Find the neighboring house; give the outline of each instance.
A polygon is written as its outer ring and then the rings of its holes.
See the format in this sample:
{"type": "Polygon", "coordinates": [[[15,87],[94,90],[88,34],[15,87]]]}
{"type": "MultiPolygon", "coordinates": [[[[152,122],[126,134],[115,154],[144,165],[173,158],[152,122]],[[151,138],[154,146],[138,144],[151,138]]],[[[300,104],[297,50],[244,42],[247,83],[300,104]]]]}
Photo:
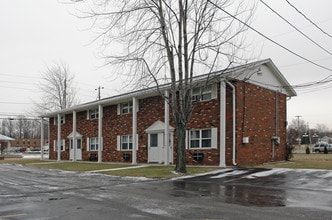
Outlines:
{"type": "Polygon", "coordinates": [[[321,138],[320,137],[319,142],[321,142],[331,143],[331,138],[327,136],[325,136],[321,138]]]}
{"type": "MultiPolygon", "coordinates": [[[[217,165],[221,166],[234,165],[257,164],[274,161],[285,161],[286,147],[286,106],[287,98],[297,95],[290,85],[270,59],[267,59],[207,75],[198,76],[194,80],[196,86],[192,91],[195,104],[190,122],[187,127],[186,144],[186,159],[188,164],[217,165]]],[[[42,116],[50,119],[50,159],[67,160],[87,160],[97,158],[99,162],[122,162],[126,161],[134,163],[175,163],[176,157],[177,138],[175,134],[175,127],[171,111],[168,105],[160,95],[156,88],[150,88],[79,105],[42,116]]],[[[160,92],[168,94],[169,85],[160,86],[160,92]]]]}
{"type": "Polygon", "coordinates": [[[3,154],[4,151],[8,151],[6,150],[11,147],[11,141],[15,140],[14,139],[10,137],[0,134],[0,154],[3,154]]]}
{"type": "MultiPolygon", "coordinates": [[[[24,148],[32,150],[41,149],[41,139],[39,138],[18,138],[12,141],[11,142],[11,146],[14,147],[20,148],[24,148]]],[[[44,140],[44,143],[47,143],[47,140],[44,140]]]]}

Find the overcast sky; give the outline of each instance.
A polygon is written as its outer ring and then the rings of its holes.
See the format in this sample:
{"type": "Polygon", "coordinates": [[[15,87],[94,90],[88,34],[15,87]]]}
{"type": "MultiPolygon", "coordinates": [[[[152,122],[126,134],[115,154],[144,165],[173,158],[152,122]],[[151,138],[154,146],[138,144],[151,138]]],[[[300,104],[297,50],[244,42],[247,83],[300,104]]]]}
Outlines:
{"type": "MultiPolygon", "coordinates": [[[[61,61],[66,62],[69,66],[70,70],[76,77],[77,86],[79,90],[78,96],[81,102],[96,100],[98,86],[105,87],[101,92],[102,98],[120,93],[121,84],[113,78],[111,68],[102,67],[103,61],[99,56],[97,43],[90,44],[94,34],[88,28],[87,22],[72,15],[75,10],[72,5],[61,4],[58,0],[0,0],[0,112],[0,116],[27,114],[33,108],[32,101],[39,101],[38,85],[41,81],[40,76],[46,66],[61,61]]],[[[302,16],[284,0],[263,0],[269,6],[311,38],[320,48],[304,37],[269,9],[257,0],[258,4],[254,19],[251,26],[280,44],[311,61],[328,68],[332,69],[332,37],[332,15],[331,11],[332,1],[324,0],[309,1],[299,0],[287,0],[322,29],[330,35],[325,34],[302,16]]],[[[276,65],[291,85],[300,85],[321,80],[331,75],[331,71],[316,66],[275,45],[252,31],[248,31],[248,41],[257,50],[253,52],[257,59],[271,58],[276,65]]],[[[298,115],[308,123],[310,127],[314,127],[318,124],[324,124],[332,130],[332,103],[330,99],[332,92],[332,83],[326,84],[316,84],[316,86],[295,88],[299,95],[288,101],[288,120],[290,124],[298,115]]]]}

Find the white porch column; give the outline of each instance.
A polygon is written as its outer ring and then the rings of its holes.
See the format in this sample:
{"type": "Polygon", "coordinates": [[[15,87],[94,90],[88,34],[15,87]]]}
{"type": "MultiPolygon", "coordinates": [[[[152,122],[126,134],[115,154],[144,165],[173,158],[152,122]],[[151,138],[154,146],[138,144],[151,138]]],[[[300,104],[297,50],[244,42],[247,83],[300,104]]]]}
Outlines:
{"type": "Polygon", "coordinates": [[[138,146],[137,140],[138,142],[137,135],[137,98],[135,97],[133,97],[133,101],[132,120],[132,164],[137,164],[137,156],[136,154],[138,146]]]}
{"type": "Polygon", "coordinates": [[[44,130],[43,117],[41,117],[41,142],[40,140],[41,146],[41,158],[39,159],[43,160],[44,150],[44,130]]]}
{"type": "Polygon", "coordinates": [[[168,90],[165,91],[164,112],[165,123],[164,138],[164,148],[165,146],[164,155],[165,153],[164,161],[165,159],[164,165],[169,165],[169,155],[170,151],[169,147],[169,106],[168,102],[169,92],[168,90]]]}
{"type": "Polygon", "coordinates": [[[98,108],[98,163],[101,163],[102,161],[102,147],[103,149],[102,143],[103,145],[102,136],[102,123],[103,113],[103,109],[102,105],[99,105],[98,108]]]}
{"type": "Polygon", "coordinates": [[[58,127],[56,128],[58,128],[57,135],[57,148],[58,146],[57,153],[57,160],[58,162],[61,161],[61,116],[59,113],[57,116],[58,127]]]}
{"type": "Polygon", "coordinates": [[[73,162],[77,161],[76,160],[76,156],[77,144],[76,136],[77,126],[77,116],[76,111],[73,111],[73,138],[72,142],[73,146],[72,145],[73,149],[73,162]]]}
{"type": "Polygon", "coordinates": [[[225,81],[222,80],[220,83],[220,147],[220,162],[219,166],[222,167],[226,167],[226,85],[225,81]]]}

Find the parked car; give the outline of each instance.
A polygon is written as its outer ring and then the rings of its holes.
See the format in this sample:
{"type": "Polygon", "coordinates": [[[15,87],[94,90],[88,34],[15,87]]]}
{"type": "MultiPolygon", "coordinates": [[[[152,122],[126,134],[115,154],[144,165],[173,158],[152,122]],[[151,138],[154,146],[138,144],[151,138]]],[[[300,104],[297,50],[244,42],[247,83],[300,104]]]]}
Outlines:
{"type": "Polygon", "coordinates": [[[324,152],[325,147],[326,147],[328,152],[332,152],[332,144],[324,143],[326,142],[320,142],[322,143],[317,143],[314,145],[313,152],[324,152]]]}

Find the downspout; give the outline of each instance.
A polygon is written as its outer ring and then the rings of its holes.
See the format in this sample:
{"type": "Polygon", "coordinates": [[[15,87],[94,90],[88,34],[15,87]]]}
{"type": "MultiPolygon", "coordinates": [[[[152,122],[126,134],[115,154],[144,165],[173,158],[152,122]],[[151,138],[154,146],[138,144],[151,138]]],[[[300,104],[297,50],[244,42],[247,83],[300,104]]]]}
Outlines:
{"type": "Polygon", "coordinates": [[[279,106],[278,108],[279,97],[278,99],[279,92],[280,91],[276,90],[275,95],[276,95],[275,100],[275,138],[273,138],[272,143],[272,160],[274,160],[275,152],[275,142],[279,141],[278,140],[278,116],[279,118],[278,110],[279,106]]]}
{"type": "Polygon", "coordinates": [[[232,162],[235,167],[237,165],[236,160],[236,127],[236,101],[235,86],[228,81],[225,82],[232,88],[232,103],[233,113],[232,111],[233,116],[232,120],[233,126],[233,134],[232,143],[233,155],[232,162]]]}

